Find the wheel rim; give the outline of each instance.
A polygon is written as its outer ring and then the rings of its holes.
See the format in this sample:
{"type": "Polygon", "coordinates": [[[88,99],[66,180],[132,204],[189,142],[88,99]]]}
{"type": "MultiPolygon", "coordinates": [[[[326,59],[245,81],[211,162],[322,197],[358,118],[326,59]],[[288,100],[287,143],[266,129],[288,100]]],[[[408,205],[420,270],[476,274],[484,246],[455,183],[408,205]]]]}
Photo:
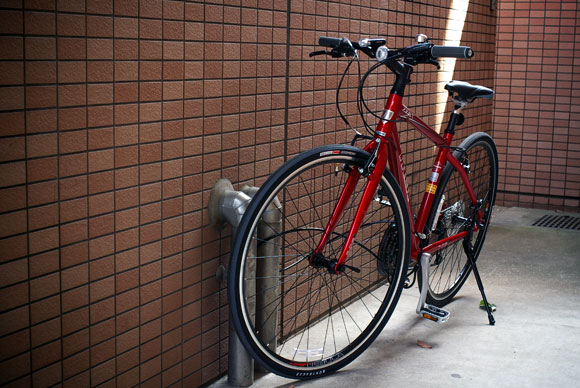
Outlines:
{"type": "MultiPolygon", "coordinates": [[[[282,224],[267,227],[273,232],[268,238],[257,241],[259,245],[270,244],[281,247],[280,257],[264,257],[257,253],[253,256],[248,242],[245,247],[239,281],[240,305],[247,329],[257,350],[269,358],[270,363],[299,370],[326,368],[353,354],[375,334],[378,326],[390,309],[396,291],[401,281],[404,248],[403,237],[398,241],[401,248],[394,271],[390,276],[382,276],[377,271],[377,257],[382,236],[392,222],[400,222],[400,208],[394,213],[390,204],[396,202],[391,193],[389,183],[384,178],[351,249],[348,264],[361,270],[360,274],[347,269],[344,274],[332,274],[325,268],[315,268],[309,264],[309,256],[317,245],[335,201],[348,174],[342,167],[354,165],[353,157],[334,157],[313,162],[301,167],[277,186],[259,209],[262,214],[275,197],[281,201],[282,224]],[[262,266],[264,260],[277,260],[276,271],[265,276],[253,276],[253,265],[262,266]],[[266,294],[271,294],[268,302],[256,302],[266,294]],[[254,303],[258,303],[257,314],[250,313],[254,303]],[[270,279],[268,285],[264,288],[263,279],[270,279]],[[255,329],[265,325],[270,329],[255,329]]],[[[364,183],[361,179],[339,223],[323,252],[330,260],[338,257],[356,208],[364,183]]],[[[260,228],[257,216],[251,227],[251,235],[260,228]]]]}
{"type": "MultiPolygon", "coordinates": [[[[494,200],[496,176],[495,171],[494,154],[490,147],[487,143],[481,142],[473,145],[466,153],[466,158],[459,161],[468,166],[469,172],[468,176],[476,196],[482,203],[481,208],[483,212],[482,225],[473,235],[472,242],[476,259],[481,248],[489,221],[494,200]]],[[[468,260],[463,247],[463,239],[439,251],[435,254],[430,270],[429,280],[430,296],[437,300],[443,300],[453,295],[464,282],[470,270],[468,260]]],[[[445,192],[444,204],[432,242],[452,235],[468,229],[468,225],[464,220],[470,218],[473,214],[473,210],[470,205],[471,201],[459,174],[456,170],[452,170],[445,192]]]]}

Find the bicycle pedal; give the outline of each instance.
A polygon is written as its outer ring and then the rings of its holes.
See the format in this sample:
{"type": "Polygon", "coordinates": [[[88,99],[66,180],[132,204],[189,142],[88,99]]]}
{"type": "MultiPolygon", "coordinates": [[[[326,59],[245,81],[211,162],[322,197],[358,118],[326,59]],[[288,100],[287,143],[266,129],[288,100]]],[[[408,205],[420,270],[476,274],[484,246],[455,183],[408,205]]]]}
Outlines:
{"type": "Polygon", "coordinates": [[[432,321],[440,323],[444,323],[448,321],[450,314],[450,312],[432,305],[425,304],[420,313],[423,317],[432,321]]]}

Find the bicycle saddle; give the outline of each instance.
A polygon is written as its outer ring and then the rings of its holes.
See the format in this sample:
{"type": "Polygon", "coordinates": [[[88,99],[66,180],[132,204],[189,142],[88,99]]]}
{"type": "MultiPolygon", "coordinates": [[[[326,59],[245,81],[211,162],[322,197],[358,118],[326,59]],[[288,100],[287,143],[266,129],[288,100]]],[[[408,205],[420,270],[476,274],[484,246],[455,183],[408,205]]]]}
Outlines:
{"type": "Polygon", "coordinates": [[[470,102],[479,97],[487,99],[491,99],[494,94],[494,90],[490,89],[483,86],[476,85],[472,85],[468,82],[452,80],[445,85],[445,89],[451,93],[449,94],[457,93],[458,99],[463,101],[470,102]]]}

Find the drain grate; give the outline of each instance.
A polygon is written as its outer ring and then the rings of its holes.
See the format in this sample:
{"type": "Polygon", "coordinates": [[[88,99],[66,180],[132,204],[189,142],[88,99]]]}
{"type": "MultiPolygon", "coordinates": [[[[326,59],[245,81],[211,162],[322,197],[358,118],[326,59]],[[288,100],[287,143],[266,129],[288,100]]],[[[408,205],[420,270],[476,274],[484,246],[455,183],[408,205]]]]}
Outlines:
{"type": "Polygon", "coordinates": [[[580,230],[580,217],[577,217],[565,215],[544,215],[539,219],[532,224],[533,226],[544,227],[565,229],[572,230],[580,230]]]}

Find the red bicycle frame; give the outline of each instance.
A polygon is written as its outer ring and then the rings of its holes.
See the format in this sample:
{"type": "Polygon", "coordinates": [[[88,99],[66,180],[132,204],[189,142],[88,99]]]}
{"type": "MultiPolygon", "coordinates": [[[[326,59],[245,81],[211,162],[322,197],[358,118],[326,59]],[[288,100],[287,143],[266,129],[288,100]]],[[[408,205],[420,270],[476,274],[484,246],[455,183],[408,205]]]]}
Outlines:
{"type": "MultiPolygon", "coordinates": [[[[442,136],[426,124],[402,103],[402,97],[396,93],[391,93],[386,103],[382,118],[377,126],[373,139],[364,149],[370,153],[374,153],[377,157],[374,161],[375,167],[366,178],[367,182],[343,249],[334,268],[336,272],[346,261],[349,250],[363,220],[365,214],[375,194],[382,175],[388,164],[390,170],[399,184],[404,196],[408,212],[410,216],[414,215],[411,206],[405,167],[400,147],[400,142],[395,120],[402,119],[417,129],[439,148],[432,169],[415,222],[411,224],[411,260],[418,260],[419,253],[423,252],[431,254],[467,236],[470,231],[464,231],[430,244],[421,248],[421,239],[427,237],[422,233],[425,229],[429,212],[433,204],[435,194],[441,178],[441,173],[447,161],[459,172],[473,205],[477,205],[477,200],[466,171],[450,150],[450,146],[453,136],[452,131],[446,131],[442,136]]],[[[350,174],[336,204],[335,208],[319,244],[314,253],[322,252],[361,176],[360,172],[353,169],[350,174]]]]}

